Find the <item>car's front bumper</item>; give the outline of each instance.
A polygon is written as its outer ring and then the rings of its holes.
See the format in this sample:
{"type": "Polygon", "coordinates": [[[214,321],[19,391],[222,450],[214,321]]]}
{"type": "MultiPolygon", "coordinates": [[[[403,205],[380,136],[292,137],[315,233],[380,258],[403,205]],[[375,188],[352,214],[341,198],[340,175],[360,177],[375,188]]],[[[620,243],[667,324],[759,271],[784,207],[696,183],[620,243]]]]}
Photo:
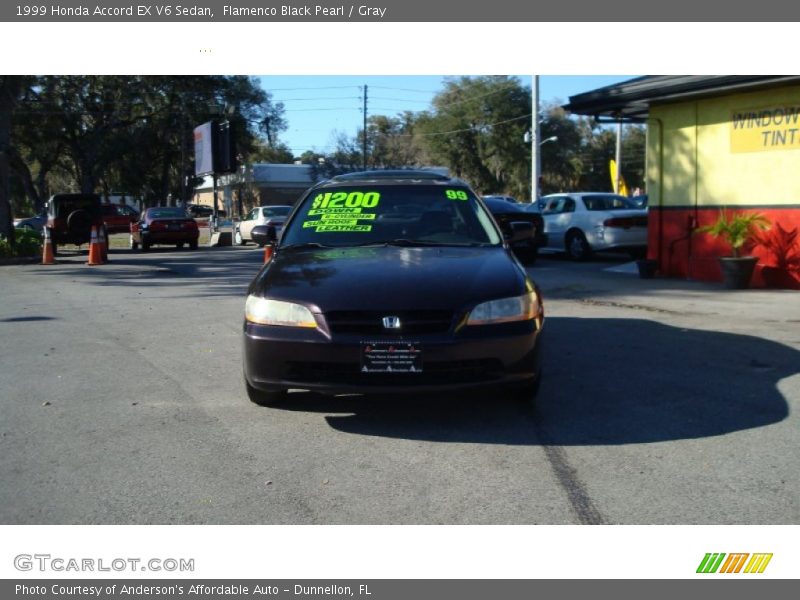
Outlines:
{"type": "Polygon", "coordinates": [[[265,391],[294,388],[330,393],[397,393],[447,391],[479,387],[532,382],[540,372],[541,320],[475,328],[463,333],[411,336],[362,336],[351,334],[330,337],[320,331],[258,325],[244,322],[244,375],[251,387],[265,391]],[[410,373],[387,373],[361,372],[363,344],[375,341],[415,342],[422,350],[422,371],[410,373]]]}
{"type": "Polygon", "coordinates": [[[151,244],[170,244],[196,242],[199,237],[199,232],[195,230],[193,231],[176,231],[154,232],[151,231],[141,234],[142,241],[151,244]]]}

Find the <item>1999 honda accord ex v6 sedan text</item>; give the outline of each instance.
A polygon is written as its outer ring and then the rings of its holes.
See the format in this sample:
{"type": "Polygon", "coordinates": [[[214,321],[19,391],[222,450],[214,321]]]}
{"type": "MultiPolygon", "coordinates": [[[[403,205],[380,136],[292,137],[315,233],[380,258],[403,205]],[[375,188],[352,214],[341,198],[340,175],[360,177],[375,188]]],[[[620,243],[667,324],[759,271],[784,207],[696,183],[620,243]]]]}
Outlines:
{"type": "Polygon", "coordinates": [[[252,232],[276,244],[274,255],[251,283],[246,302],[244,328],[244,376],[249,398],[262,406],[282,400],[290,387],[331,393],[363,393],[426,392],[499,385],[529,400],[535,396],[540,378],[540,336],[545,315],[539,290],[509,249],[509,244],[532,237],[532,224],[511,222],[505,238],[478,196],[462,181],[425,171],[375,171],[338,176],[307,191],[289,217],[278,244],[274,230],[266,226],[252,232]]]}

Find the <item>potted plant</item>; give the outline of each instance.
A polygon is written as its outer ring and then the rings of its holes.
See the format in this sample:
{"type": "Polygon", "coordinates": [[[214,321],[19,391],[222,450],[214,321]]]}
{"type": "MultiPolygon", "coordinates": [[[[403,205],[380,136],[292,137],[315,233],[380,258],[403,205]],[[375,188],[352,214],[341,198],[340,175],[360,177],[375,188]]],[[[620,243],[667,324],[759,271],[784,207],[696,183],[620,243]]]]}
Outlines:
{"type": "Polygon", "coordinates": [[[773,264],[763,266],[761,273],[767,287],[777,288],[800,289],[800,245],[798,241],[800,233],[800,228],[796,227],[790,230],[782,227],[780,223],[774,223],[775,227],[768,234],[760,235],[757,242],[771,255],[773,264]]]}
{"type": "Polygon", "coordinates": [[[724,286],[731,289],[743,289],[748,287],[755,265],[758,260],[755,256],[741,256],[742,249],[749,241],[757,235],[757,230],[765,231],[770,228],[769,220],[763,215],[759,213],[749,213],[735,212],[728,214],[724,209],[720,211],[720,216],[714,224],[698,228],[695,233],[707,233],[728,243],[732,249],[733,255],[729,257],[719,257],[723,278],[724,286]]]}

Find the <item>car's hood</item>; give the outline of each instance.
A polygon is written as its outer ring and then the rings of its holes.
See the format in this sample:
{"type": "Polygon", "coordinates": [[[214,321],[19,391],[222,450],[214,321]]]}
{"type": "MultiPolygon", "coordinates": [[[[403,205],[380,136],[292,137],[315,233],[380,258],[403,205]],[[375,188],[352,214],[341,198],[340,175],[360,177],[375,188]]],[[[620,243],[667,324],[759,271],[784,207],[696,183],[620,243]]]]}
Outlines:
{"type": "Polygon", "coordinates": [[[406,247],[376,247],[305,250],[285,250],[277,252],[271,263],[261,272],[251,286],[251,293],[303,303],[321,311],[339,310],[417,309],[424,310],[454,309],[487,300],[523,294],[526,289],[526,274],[504,248],[406,247]]]}

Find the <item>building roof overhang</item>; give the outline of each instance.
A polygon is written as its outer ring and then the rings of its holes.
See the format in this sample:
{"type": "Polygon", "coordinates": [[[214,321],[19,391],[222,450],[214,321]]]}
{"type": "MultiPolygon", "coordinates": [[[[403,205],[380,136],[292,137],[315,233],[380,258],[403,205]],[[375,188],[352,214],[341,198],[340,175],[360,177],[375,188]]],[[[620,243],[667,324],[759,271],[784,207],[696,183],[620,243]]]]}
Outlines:
{"type": "Polygon", "coordinates": [[[574,114],[591,116],[600,121],[627,121],[640,122],[647,119],[652,105],[665,103],[678,102],[799,83],[800,76],[755,75],[751,76],[742,76],[720,75],[715,76],[672,75],[668,76],[644,76],[569,97],[569,103],[564,105],[564,109],[574,114]]]}

